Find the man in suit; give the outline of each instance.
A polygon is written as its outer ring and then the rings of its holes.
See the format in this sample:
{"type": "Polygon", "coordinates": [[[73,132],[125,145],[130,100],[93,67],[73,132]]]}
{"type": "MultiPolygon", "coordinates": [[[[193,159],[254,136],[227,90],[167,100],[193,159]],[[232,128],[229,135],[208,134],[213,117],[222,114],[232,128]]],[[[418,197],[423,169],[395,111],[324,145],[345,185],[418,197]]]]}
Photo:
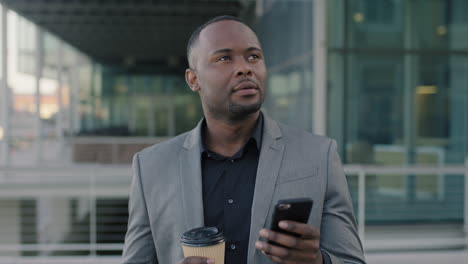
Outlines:
{"type": "Polygon", "coordinates": [[[186,80],[191,90],[199,94],[204,112],[204,119],[191,131],[143,150],[135,155],[133,163],[134,172],[129,203],[130,212],[123,256],[123,263],[157,263],[161,264],[190,263],[215,263],[212,259],[197,257],[184,258],[179,240],[184,232],[200,226],[216,226],[223,230],[226,240],[225,264],[302,263],[314,264],[329,263],[364,263],[362,246],[357,234],[349,191],[334,141],[277,123],[261,112],[260,108],[265,97],[267,72],[261,46],[254,32],[237,18],[222,16],[209,21],[194,32],[188,43],[188,53],[189,67],[186,71],[186,80]],[[279,199],[309,197],[315,202],[307,224],[290,221],[280,222],[280,228],[298,234],[298,238],[269,230],[274,206],[279,199]],[[280,245],[273,245],[268,240],[280,245]]]}

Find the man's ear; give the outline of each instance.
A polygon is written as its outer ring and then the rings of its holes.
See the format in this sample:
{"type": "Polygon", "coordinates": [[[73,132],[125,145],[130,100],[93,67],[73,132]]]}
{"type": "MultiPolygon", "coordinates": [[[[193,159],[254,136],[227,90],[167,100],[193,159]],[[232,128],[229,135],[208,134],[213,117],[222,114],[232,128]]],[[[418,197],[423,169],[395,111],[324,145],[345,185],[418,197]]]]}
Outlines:
{"type": "Polygon", "coordinates": [[[192,69],[188,68],[185,72],[185,78],[186,82],[192,91],[197,92],[200,90],[200,85],[199,85],[197,73],[192,69]]]}

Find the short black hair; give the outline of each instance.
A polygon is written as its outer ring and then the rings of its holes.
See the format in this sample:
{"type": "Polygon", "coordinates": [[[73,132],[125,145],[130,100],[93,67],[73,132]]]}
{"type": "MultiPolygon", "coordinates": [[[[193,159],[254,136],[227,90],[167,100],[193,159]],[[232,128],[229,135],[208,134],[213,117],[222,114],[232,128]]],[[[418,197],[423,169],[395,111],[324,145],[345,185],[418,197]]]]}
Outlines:
{"type": "Polygon", "coordinates": [[[239,22],[247,26],[240,18],[228,15],[221,15],[223,16],[218,16],[212,19],[195,29],[191,35],[188,41],[187,46],[187,60],[190,68],[190,57],[191,51],[194,45],[197,41],[202,30],[209,25],[219,21],[230,20],[239,22]]]}

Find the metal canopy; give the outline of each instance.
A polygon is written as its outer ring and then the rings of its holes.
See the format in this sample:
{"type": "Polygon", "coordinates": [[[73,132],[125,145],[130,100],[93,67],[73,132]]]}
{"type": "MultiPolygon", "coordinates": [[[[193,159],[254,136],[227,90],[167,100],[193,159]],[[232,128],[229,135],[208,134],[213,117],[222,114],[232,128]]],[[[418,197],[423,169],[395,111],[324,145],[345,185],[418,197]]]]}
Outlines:
{"type": "Polygon", "coordinates": [[[164,65],[182,63],[185,59],[185,49],[186,43],[192,31],[198,26],[214,16],[225,14],[230,15],[239,15],[242,6],[241,1],[231,0],[131,0],[3,0],[3,4],[75,47],[97,61],[104,63],[118,64],[122,63],[164,65]]]}

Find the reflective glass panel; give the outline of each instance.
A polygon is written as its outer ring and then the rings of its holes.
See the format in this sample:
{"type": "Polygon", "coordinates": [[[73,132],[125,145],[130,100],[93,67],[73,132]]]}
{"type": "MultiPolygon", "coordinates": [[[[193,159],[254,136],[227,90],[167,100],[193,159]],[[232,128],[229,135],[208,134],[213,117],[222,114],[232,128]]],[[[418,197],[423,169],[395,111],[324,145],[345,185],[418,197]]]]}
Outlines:
{"type": "MultiPolygon", "coordinates": [[[[329,64],[328,79],[329,135],[338,140],[345,163],[378,165],[383,166],[419,165],[438,167],[449,164],[463,164],[467,154],[468,82],[468,51],[466,41],[467,20],[459,11],[468,9],[465,1],[420,0],[410,1],[387,0],[382,1],[352,0],[348,1],[333,0],[329,6],[329,14],[341,9],[347,19],[341,21],[329,16],[329,28],[331,39],[328,60],[329,64]]],[[[462,215],[458,210],[462,204],[463,178],[459,175],[451,175],[440,173],[418,174],[396,174],[368,175],[366,186],[369,204],[366,211],[368,222],[391,221],[441,221],[449,219],[461,219],[462,215]],[[439,210],[445,213],[436,217],[433,210],[439,210]],[[379,207],[392,210],[379,211],[379,207]]]]}

